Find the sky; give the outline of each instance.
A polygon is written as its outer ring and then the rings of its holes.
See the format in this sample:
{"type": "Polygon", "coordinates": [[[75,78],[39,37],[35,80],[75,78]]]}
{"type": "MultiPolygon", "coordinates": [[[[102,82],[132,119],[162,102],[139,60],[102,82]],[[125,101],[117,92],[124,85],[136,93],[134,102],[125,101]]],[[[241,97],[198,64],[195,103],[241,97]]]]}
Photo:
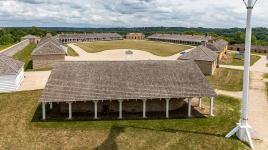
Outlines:
{"type": "MultiPolygon", "coordinates": [[[[245,28],[246,9],[245,6],[241,0],[0,0],[0,27],[26,27],[30,26],[47,27],[121,27],[157,27],[161,26],[170,27],[198,27],[221,28],[227,28],[236,27],[245,28]]],[[[268,27],[268,0],[259,0],[254,8],[253,27],[268,27]]]]}

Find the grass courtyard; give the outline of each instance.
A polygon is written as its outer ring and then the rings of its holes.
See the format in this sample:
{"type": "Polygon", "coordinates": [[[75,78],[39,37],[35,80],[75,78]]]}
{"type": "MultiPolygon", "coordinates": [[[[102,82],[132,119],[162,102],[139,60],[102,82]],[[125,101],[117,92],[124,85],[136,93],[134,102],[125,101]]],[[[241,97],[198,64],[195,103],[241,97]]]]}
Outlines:
{"type": "MultiPolygon", "coordinates": [[[[42,91],[29,91],[25,92],[18,92],[10,94],[0,94],[0,126],[5,128],[0,128],[0,149],[94,149],[98,150],[113,149],[163,149],[177,150],[181,149],[185,150],[189,149],[205,149],[209,150],[220,149],[249,149],[246,145],[235,138],[227,139],[224,138],[225,134],[233,128],[238,120],[240,115],[240,100],[224,96],[220,96],[215,99],[215,117],[211,118],[172,119],[166,120],[128,120],[106,121],[47,121],[45,122],[33,119],[34,114],[37,111],[36,115],[40,117],[40,110],[37,110],[38,106],[38,100],[42,91]]],[[[202,104],[206,107],[209,105],[208,100],[204,100],[202,104]]]]}
{"type": "Polygon", "coordinates": [[[217,68],[213,76],[207,76],[207,78],[210,84],[216,89],[230,91],[242,91],[243,83],[243,71],[241,70],[230,69],[224,68],[217,68]]]}
{"type": "Polygon", "coordinates": [[[14,58],[21,61],[25,63],[24,68],[26,70],[31,70],[32,68],[32,63],[31,54],[33,50],[36,46],[36,44],[31,43],[27,46],[21,51],[15,54],[13,57],[14,58]]]}
{"type": "Polygon", "coordinates": [[[67,51],[67,55],[70,56],[79,56],[79,54],[70,47],[68,45],[67,51]]]}
{"type": "MultiPolygon", "coordinates": [[[[227,57],[223,59],[222,60],[220,63],[220,64],[225,65],[242,66],[244,65],[244,59],[242,58],[238,58],[235,53],[229,53],[225,56],[227,57]]],[[[251,66],[257,62],[261,57],[256,55],[251,55],[251,59],[250,57],[251,61],[250,64],[251,66]]]]}
{"type": "Polygon", "coordinates": [[[79,43],[75,45],[77,45],[84,50],[89,53],[93,53],[100,52],[105,50],[122,49],[128,49],[141,50],[146,51],[158,56],[170,56],[178,53],[187,49],[192,48],[189,46],[180,45],[176,44],[166,43],[152,41],[138,40],[120,40],[116,41],[99,41],[95,42],[79,43]]]}

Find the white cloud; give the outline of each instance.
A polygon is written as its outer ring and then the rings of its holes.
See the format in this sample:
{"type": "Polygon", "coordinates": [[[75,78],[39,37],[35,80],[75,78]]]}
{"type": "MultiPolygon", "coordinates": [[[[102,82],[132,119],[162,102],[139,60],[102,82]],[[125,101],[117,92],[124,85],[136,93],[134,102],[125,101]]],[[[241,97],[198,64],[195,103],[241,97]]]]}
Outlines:
{"type": "MultiPolygon", "coordinates": [[[[209,27],[244,27],[245,21],[246,9],[241,0],[86,0],[16,0],[0,0],[0,26],[57,26],[92,27],[131,27],[154,26],[164,26],[209,27]]],[[[268,5],[268,1],[263,0],[258,2],[255,8],[253,24],[255,26],[261,26],[268,27],[268,15],[267,11],[268,5]]]]}

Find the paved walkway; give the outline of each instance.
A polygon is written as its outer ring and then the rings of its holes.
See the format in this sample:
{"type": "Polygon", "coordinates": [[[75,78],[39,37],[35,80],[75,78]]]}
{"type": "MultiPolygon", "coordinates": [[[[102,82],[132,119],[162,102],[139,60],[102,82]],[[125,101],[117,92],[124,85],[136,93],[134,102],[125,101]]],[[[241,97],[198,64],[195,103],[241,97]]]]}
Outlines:
{"type": "Polygon", "coordinates": [[[44,89],[44,88],[46,84],[48,79],[51,72],[52,71],[37,71],[33,72],[25,72],[24,76],[24,80],[22,81],[21,85],[18,90],[19,91],[26,91],[31,90],[44,89]]]}
{"type": "MultiPolygon", "coordinates": [[[[73,44],[68,44],[68,46],[69,46],[76,51],[79,55],[78,57],[74,57],[68,56],[66,57],[66,61],[93,61],[91,60],[98,61],[122,61],[141,60],[176,60],[181,54],[179,53],[172,56],[165,57],[157,56],[148,52],[140,50],[124,49],[106,50],[101,52],[95,53],[88,53],[82,49],[80,47],[73,44]],[[126,55],[126,51],[131,51],[134,53],[130,55],[126,55]]],[[[189,51],[192,49],[189,49],[185,51],[189,51]]]]}
{"type": "MultiPolygon", "coordinates": [[[[262,140],[255,140],[254,143],[255,149],[260,150],[264,150],[268,149],[268,103],[266,95],[265,86],[265,79],[263,79],[263,77],[264,73],[268,73],[268,67],[266,67],[266,63],[268,63],[267,59],[266,61],[266,56],[261,56],[261,59],[257,61],[254,65],[250,67],[251,75],[250,81],[249,102],[249,123],[252,127],[255,133],[255,137],[256,137],[262,140]]],[[[221,65],[220,67],[235,69],[243,70],[243,66],[233,66],[221,65]]],[[[240,93],[235,96],[241,96],[242,92],[240,95],[240,93]]],[[[230,95],[230,93],[225,94],[230,95]]],[[[231,94],[235,94],[236,93],[231,93],[231,94]]]]}

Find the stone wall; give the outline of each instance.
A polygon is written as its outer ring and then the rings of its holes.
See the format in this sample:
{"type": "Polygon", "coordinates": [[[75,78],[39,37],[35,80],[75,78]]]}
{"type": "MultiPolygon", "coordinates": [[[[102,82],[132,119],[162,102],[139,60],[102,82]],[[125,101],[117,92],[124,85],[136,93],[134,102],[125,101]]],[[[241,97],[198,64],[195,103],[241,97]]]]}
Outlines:
{"type": "MultiPolygon", "coordinates": [[[[142,112],[143,110],[143,101],[141,100],[124,100],[122,104],[122,111],[125,112],[142,112]]],[[[146,105],[146,112],[157,112],[166,111],[166,101],[164,100],[155,99],[153,100],[147,100],[146,105]]],[[[112,101],[106,100],[108,101],[99,101],[98,104],[98,112],[102,112],[106,111],[111,112],[118,112],[119,110],[119,105],[118,101],[114,100],[112,101]]],[[[92,102],[77,102],[72,104],[72,112],[94,112],[94,103],[92,102]]],[[[175,110],[183,106],[183,99],[171,99],[169,103],[169,110],[175,110]]],[[[66,103],[61,103],[60,108],[61,112],[67,113],[69,109],[68,104],[66,103]]]]}
{"type": "Polygon", "coordinates": [[[213,75],[214,72],[217,66],[217,61],[210,62],[208,61],[199,61],[197,60],[195,61],[196,63],[197,64],[204,75],[213,75]]]}
{"type": "Polygon", "coordinates": [[[64,61],[65,59],[65,54],[52,54],[48,55],[32,55],[33,70],[34,69],[45,69],[52,68],[52,66],[55,62],[60,61],[64,61]]]}
{"type": "Polygon", "coordinates": [[[20,42],[16,44],[15,44],[8,48],[0,52],[0,53],[11,57],[12,56],[18,52],[24,49],[30,42],[29,40],[25,40],[20,42]]]}

